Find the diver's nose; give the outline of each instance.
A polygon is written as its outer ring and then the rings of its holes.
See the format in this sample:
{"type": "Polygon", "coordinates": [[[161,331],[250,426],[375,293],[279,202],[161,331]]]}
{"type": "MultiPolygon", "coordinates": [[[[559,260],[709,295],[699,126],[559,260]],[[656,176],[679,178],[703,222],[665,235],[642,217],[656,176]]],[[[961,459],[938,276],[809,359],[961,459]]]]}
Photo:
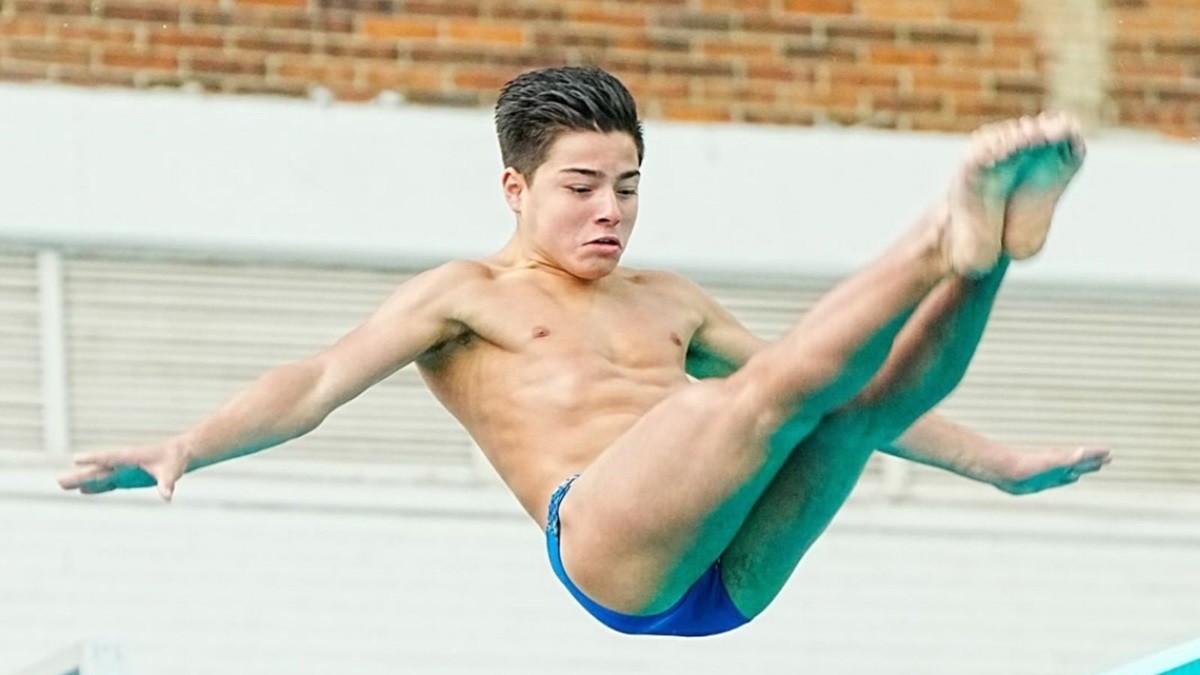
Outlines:
{"type": "Polygon", "coordinates": [[[621,213],[617,193],[613,190],[603,191],[603,195],[599,209],[596,218],[596,222],[610,225],[616,225],[620,223],[621,219],[621,213]]]}

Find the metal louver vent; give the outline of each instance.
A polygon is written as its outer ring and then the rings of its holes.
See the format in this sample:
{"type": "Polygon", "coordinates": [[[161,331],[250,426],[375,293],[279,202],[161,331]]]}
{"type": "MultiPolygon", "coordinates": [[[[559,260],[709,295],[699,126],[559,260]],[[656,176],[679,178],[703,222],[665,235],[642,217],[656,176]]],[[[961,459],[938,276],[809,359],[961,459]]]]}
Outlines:
{"type": "Polygon", "coordinates": [[[36,452],[42,448],[42,417],[38,295],[35,257],[31,254],[0,252],[0,450],[9,451],[36,452]]]}
{"type": "MultiPolygon", "coordinates": [[[[270,368],[312,354],[355,327],[374,310],[406,274],[355,269],[164,260],[126,260],[77,257],[64,262],[73,436],[76,448],[105,447],[158,440],[187,428],[270,368]]],[[[385,461],[444,471],[469,470],[472,441],[425,389],[415,368],[405,368],[334,413],[319,429],[265,456],[316,457],[332,460],[385,461]]]]}

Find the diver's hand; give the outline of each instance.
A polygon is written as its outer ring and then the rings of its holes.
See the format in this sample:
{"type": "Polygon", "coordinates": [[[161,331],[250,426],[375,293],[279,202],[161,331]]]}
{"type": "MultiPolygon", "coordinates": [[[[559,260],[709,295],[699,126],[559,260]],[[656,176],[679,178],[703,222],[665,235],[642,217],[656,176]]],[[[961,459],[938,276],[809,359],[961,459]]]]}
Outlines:
{"type": "Polygon", "coordinates": [[[185,450],[179,443],[170,442],[134,447],[85,453],[74,457],[75,468],[61,475],[57,480],[63,490],[78,490],[83,494],[97,494],[113,490],[157,486],[159,495],[166,501],[170,501],[174,492],[175,484],[187,469],[188,462],[185,450]]]}

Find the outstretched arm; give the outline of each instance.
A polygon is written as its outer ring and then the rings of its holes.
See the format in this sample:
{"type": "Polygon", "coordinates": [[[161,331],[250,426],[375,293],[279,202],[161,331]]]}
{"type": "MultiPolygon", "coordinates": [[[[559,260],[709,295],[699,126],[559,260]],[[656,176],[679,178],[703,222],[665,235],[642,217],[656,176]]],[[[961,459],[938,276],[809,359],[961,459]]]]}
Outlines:
{"type": "Polygon", "coordinates": [[[1027,494],[1075,482],[1081,475],[1097,471],[1112,460],[1108,449],[1096,447],[1071,447],[1019,450],[994,441],[933,411],[920,418],[888,446],[879,449],[885,453],[947,470],[962,476],[990,484],[1010,494],[1027,494]]]}
{"type": "Polygon", "coordinates": [[[164,499],[170,499],[176,481],[184,472],[272,447],[316,429],[331,412],[435,346],[467,330],[455,314],[455,298],[479,272],[472,263],[453,262],[420,274],[400,285],[366,321],[332,345],[310,357],[271,369],[189,430],[160,443],[84,454],[76,458],[77,468],[59,478],[61,488],[91,494],[120,488],[157,486],[164,499]]]}

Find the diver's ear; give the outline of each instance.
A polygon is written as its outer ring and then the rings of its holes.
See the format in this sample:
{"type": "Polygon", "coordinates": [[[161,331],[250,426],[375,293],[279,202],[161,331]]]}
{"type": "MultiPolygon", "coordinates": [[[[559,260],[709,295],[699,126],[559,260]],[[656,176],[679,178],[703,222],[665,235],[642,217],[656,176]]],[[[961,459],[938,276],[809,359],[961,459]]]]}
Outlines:
{"type": "Polygon", "coordinates": [[[522,202],[524,194],[527,189],[527,184],[525,178],[519,171],[512,167],[507,167],[504,171],[501,178],[504,197],[510,208],[515,213],[521,213],[522,202]]]}

